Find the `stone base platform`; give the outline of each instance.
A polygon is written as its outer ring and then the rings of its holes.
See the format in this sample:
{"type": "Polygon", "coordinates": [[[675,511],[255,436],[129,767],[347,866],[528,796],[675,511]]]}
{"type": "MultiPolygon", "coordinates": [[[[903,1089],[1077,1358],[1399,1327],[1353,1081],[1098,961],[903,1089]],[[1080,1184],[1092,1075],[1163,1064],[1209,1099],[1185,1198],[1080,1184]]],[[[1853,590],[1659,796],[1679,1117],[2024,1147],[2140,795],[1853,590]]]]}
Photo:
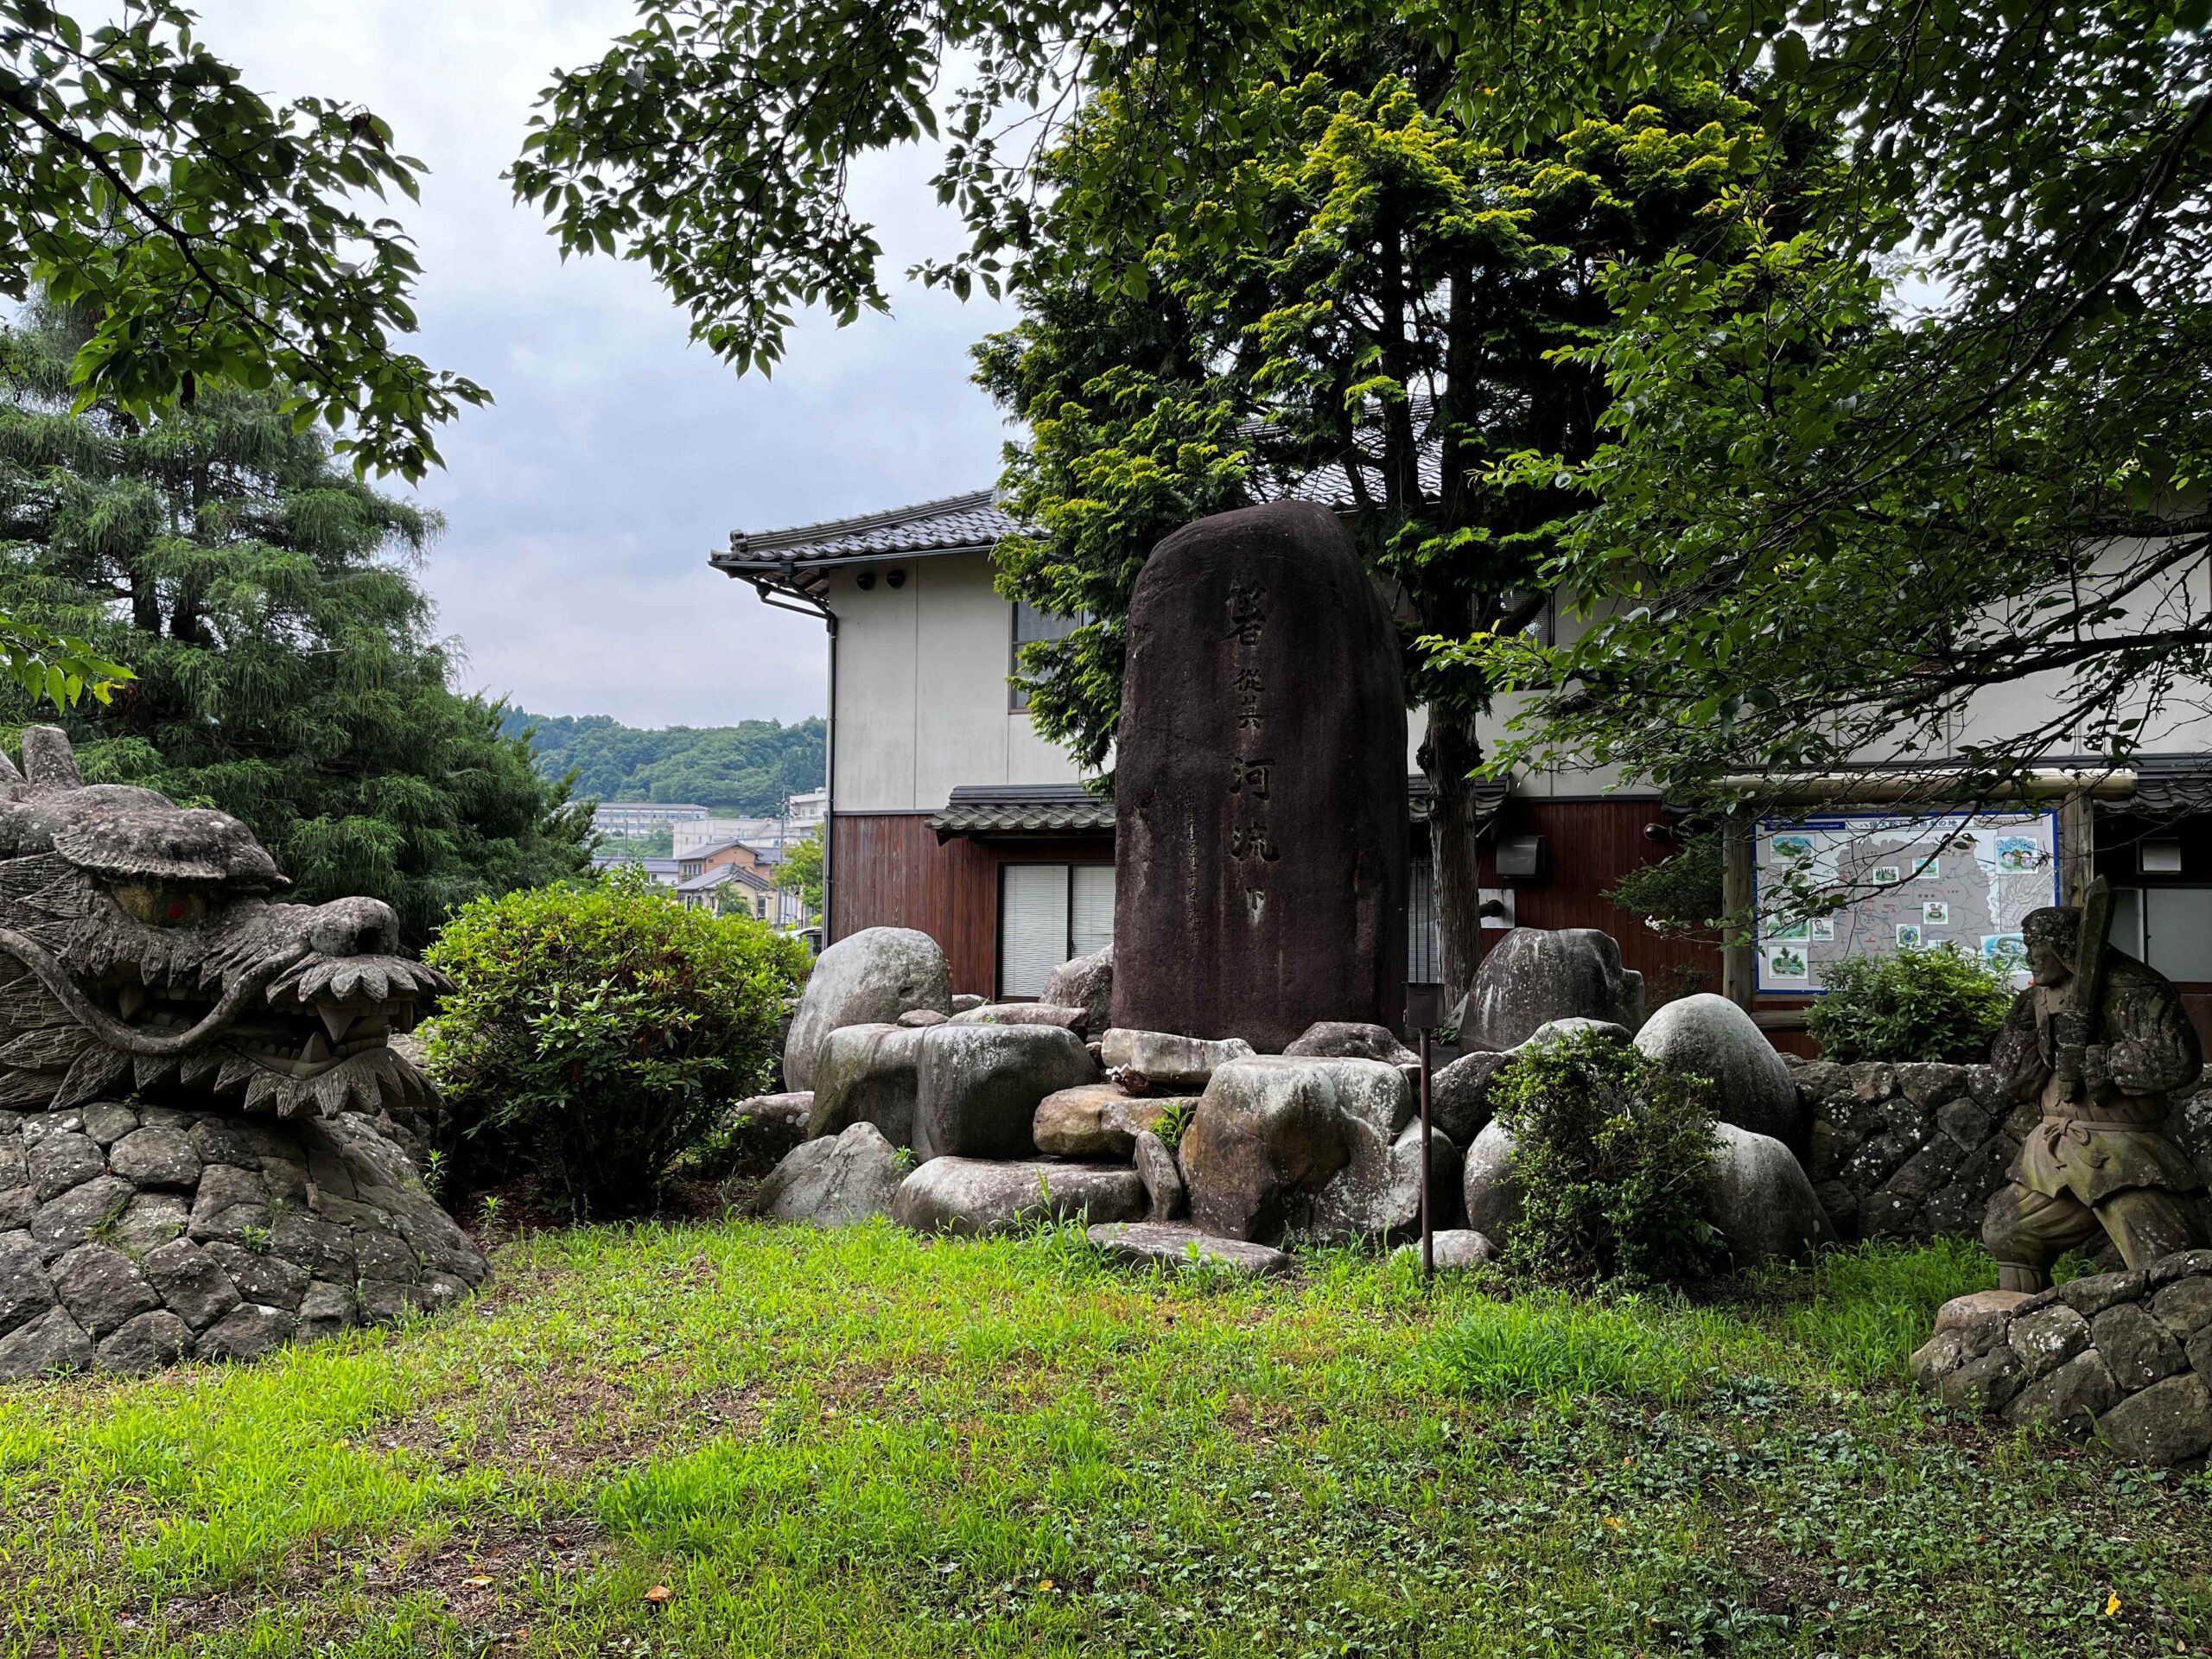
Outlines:
{"type": "Polygon", "coordinates": [[[2145,1269],[2086,1276],[2050,1291],[2016,1299],[1990,1291],[1957,1299],[1939,1314],[1936,1332],[1910,1361],[1916,1382],[1951,1404],[1999,1416],[2014,1426],[2044,1426],[2101,1440],[2125,1461],[2157,1466],[2202,1465],[2212,1449],[2212,1250],[2196,1250],[2167,1257],[2145,1269]]]}
{"type": "Polygon", "coordinates": [[[252,1121],[238,1115],[102,1102],[64,1111],[0,1115],[0,1382],[69,1370],[143,1370],[190,1358],[251,1359],[287,1341],[312,1339],[458,1301],[488,1273],[484,1255],[424,1189],[416,1167],[392,1135],[364,1116],[252,1121]]]}

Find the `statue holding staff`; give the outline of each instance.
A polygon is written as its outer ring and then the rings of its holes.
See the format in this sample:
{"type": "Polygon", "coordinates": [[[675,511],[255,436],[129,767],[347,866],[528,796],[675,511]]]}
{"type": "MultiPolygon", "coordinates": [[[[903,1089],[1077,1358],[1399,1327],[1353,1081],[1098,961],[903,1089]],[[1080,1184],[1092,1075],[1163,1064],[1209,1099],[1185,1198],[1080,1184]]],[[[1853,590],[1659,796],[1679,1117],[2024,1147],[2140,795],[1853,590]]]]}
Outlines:
{"type": "Polygon", "coordinates": [[[1986,1212],[1983,1238],[1999,1262],[2000,1290],[2044,1290],[2056,1257],[2105,1231],[2132,1269],[2205,1243],[2202,1177],[2188,1154],[2165,1133],[2173,1091],[2196,1081],[2203,1065],[2200,1041],[2171,980],[2109,945],[2110,893],[2100,878],[2081,909],[2044,907],[2023,921],[2031,984],[2018,996],[1993,1047],[1993,1062],[2013,1099],[2040,1101],[2042,1114],[1986,1212]]]}

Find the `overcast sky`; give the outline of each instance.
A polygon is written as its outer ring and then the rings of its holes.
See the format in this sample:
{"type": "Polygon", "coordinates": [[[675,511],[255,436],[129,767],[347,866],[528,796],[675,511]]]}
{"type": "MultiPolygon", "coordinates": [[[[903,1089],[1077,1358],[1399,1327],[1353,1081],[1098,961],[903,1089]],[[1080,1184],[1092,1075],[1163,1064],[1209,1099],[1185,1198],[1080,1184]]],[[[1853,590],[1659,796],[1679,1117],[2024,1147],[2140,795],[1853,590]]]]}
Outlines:
{"type": "MultiPolygon", "coordinates": [[[[803,319],[772,380],[738,377],[686,338],[687,324],[641,267],[601,257],[563,265],[537,213],[514,208],[499,175],[518,149],[532,102],[553,69],[594,59],[632,16],[628,0],[198,0],[202,36],[266,95],[317,93],[365,102],[393,126],[400,149],[429,163],[420,207],[400,206],[423,258],[417,352],[491,388],[497,405],[461,414],[439,440],[448,465],[419,491],[449,522],[425,573],[444,630],[466,642],[466,682],[543,714],[610,714],[633,724],[717,724],[747,717],[802,718],[825,707],[821,626],[772,610],[703,563],[734,528],[765,530],[981,488],[995,480],[1007,428],[967,378],[967,346],[1011,314],[898,283],[893,313],[841,330],[820,317],[803,319]]],[[[921,256],[950,251],[959,228],[924,187],[931,158],[913,151],[876,162],[859,181],[895,276],[921,256]]]]}

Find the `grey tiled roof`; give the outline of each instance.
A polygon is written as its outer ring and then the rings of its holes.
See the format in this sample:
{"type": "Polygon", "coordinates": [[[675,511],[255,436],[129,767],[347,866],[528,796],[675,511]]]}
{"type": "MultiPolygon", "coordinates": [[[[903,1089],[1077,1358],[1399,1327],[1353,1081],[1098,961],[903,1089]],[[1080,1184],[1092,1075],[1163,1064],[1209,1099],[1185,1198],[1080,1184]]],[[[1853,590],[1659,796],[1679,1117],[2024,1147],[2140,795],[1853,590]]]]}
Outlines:
{"type": "MultiPolygon", "coordinates": [[[[712,555],[709,564],[735,576],[775,576],[792,568],[991,549],[1002,537],[1024,527],[997,503],[995,491],[988,489],[861,516],[776,530],[733,532],[728,552],[712,555]]],[[[1255,477],[1252,493],[1257,499],[1288,499],[1313,502],[1344,512],[1357,505],[1344,467],[1332,463],[1306,474],[1282,491],[1255,477]]],[[[1420,460],[1421,486],[1433,494],[1441,487],[1441,441],[1432,435],[1422,444],[1420,460]]],[[[1378,498],[1384,493],[1381,476],[1370,470],[1370,493],[1378,498]]],[[[1427,399],[1416,399],[1416,420],[1427,420],[1427,399]]]]}
{"type": "MultiPolygon", "coordinates": [[[[963,835],[1045,833],[1109,833],[1116,828],[1115,803],[1076,784],[1001,786],[965,785],[954,788],[946,808],[925,820],[942,841],[963,835]]],[[[1415,823],[1427,818],[1433,792],[1425,777],[1415,773],[1408,778],[1409,815],[1415,823]]],[[[1494,815],[1508,793],[1508,785],[1501,783],[1478,785],[1479,809],[1484,820],[1494,815]]]]}
{"type": "Polygon", "coordinates": [[[988,549],[1019,527],[1014,518],[996,505],[995,492],[988,489],[872,514],[769,531],[734,533],[729,552],[713,556],[712,565],[738,574],[779,570],[786,561],[800,563],[865,560],[895,556],[988,549]]]}
{"type": "Polygon", "coordinates": [[[1110,833],[1115,826],[1115,804],[1077,785],[1039,785],[960,786],[954,789],[945,809],[925,820],[941,841],[962,835],[1023,833],[1110,833]]]}

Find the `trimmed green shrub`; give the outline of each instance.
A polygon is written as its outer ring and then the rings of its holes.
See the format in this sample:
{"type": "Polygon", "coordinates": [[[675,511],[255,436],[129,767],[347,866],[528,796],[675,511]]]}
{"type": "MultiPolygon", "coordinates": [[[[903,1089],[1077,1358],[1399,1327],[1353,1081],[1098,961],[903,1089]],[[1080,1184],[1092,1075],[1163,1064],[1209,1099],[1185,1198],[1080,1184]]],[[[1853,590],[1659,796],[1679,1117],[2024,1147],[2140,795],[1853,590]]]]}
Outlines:
{"type": "Polygon", "coordinates": [[[455,981],[425,1049],[431,1074],[445,1094],[446,1132],[456,1161],[471,1181],[528,1177],[543,1198],[581,1219],[636,1213],[656,1204],[674,1160],[708,1135],[730,1101],[760,1091],[770,1077],[783,1001],[805,976],[804,946],[753,921],[685,909],[634,868],[582,887],[538,888],[471,902],[449,921],[426,957],[455,981]]]}
{"type": "Polygon", "coordinates": [[[1947,944],[1937,948],[1902,951],[1887,957],[1851,957],[1822,966],[1825,993],[1807,1014],[1807,1028],[1826,1059],[1839,1061],[1942,1061],[1964,1064],[1984,1060],[2013,999],[2006,972],[1947,944]]]}
{"type": "Polygon", "coordinates": [[[1701,1215],[1703,1190],[1711,1173],[1713,1120],[1710,1083],[1671,1073],[1624,1043],[1587,1031],[1525,1048],[1491,1084],[1498,1117],[1513,1140],[1512,1168],[1522,1217],[1504,1243],[1508,1264],[1544,1280],[1570,1282],[1618,1280],[1640,1284],[1705,1277],[1719,1256],[1720,1238],[1701,1215]]]}

